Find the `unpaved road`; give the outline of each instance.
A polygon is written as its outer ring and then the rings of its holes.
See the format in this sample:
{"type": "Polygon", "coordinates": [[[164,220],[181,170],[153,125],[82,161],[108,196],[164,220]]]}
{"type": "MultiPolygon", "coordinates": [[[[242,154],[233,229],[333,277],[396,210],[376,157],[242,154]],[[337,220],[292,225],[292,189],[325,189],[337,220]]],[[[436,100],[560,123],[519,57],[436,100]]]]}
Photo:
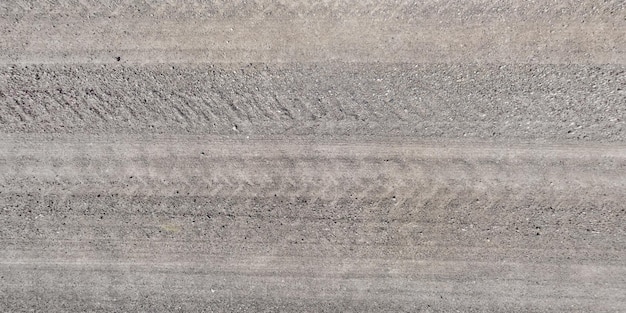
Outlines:
{"type": "Polygon", "coordinates": [[[0,2],[0,311],[66,311],[351,312],[421,311],[432,312],[626,312],[626,141],[626,7],[622,1],[563,1],[559,2],[485,1],[253,1],[206,2],[196,1],[20,1],[0,2]]]}

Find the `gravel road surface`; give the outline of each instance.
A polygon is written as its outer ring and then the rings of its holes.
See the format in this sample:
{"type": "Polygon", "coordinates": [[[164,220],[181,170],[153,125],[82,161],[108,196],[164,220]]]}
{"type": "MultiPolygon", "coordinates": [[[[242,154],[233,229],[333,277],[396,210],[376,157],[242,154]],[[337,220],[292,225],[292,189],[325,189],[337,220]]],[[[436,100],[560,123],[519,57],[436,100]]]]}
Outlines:
{"type": "Polygon", "coordinates": [[[622,1],[427,0],[423,1],[286,1],[21,0],[0,2],[0,312],[626,312],[626,4],[622,1]]]}

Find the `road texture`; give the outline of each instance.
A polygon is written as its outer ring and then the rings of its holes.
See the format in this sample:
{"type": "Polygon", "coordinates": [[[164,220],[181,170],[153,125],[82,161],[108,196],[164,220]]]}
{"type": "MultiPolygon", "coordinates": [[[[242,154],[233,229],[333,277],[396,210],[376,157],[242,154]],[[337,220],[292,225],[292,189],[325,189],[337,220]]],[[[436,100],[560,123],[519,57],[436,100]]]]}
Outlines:
{"type": "Polygon", "coordinates": [[[626,5],[623,1],[337,1],[170,1],[21,0],[0,2],[0,311],[5,312],[230,312],[626,312],[626,5]]]}

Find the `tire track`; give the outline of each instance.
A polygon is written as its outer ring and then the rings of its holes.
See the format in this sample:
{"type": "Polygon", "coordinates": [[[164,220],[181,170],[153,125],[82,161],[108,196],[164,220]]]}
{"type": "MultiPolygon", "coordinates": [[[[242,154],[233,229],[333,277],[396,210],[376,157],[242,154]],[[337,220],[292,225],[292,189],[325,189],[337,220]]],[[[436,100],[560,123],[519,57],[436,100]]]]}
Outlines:
{"type": "Polygon", "coordinates": [[[625,76],[621,66],[609,65],[600,67],[523,65],[511,67],[487,65],[460,66],[456,65],[374,65],[356,78],[354,65],[338,64],[333,67],[328,65],[271,67],[242,66],[246,71],[228,71],[225,67],[205,79],[209,66],[193,66],[173,69],[159,66],[148,66],[129,73],[125,67],[106,69],[81,65],[74,71],[63,71],[53,65],[0,72],[10,83],[0,89],[5,96],[0,99],[8,110],[17,101],[32,99],[29,113],[4,112],[0,130],[7,132],[17,129],[35,132],[60,131],[59,124],[69,131],[96,133],[104,131],[149,133],[153,131],[225,135],[235,134],[248,135],[298,135],[304,133],[314,135],[363,135],[462,138],[516,138],[526,140],[553,140],[622,141],[626,116],[618,105],[626,100],[621,84],[625,76]],[[50,85],[49,76],[56,76],[63,85],[63,98],[58,97],[58,84],[50,85]],[[47,114],[51,114],[49,123],[34,123],[47,114]],[[466,113],[467,103],[472,103],[474,113],[466,113]],[[91,77],[91,82],[82,81],[81,76],[91,77]],[[508,87],[492,88],[501,82],[508,87]],[[483,71],[496,71],[491,75],[483,75],[483,71]],[[445,95],[437,90],[447,90],[445,95]],[[104,90],[115,90],[109,94],[104,90]]]}
{"type": "MultiPolygon", "coordinates": [[[[326,146],[323,153],[314,158],[304,157],[307,152],[298,152],[299,145],[283,147],[289,152],[263,156],[263,150],[249,150],[250,156],[235,158],[220,154],[219,149],[227,149],[228,145],[207,148],[213,156],[198,151],[199,146],[192,152],[184,152],[180,143],[174,143],[173,150],[161,156],[154,155],[146,148],[149,144],[127,147],[112,145],[113,150],[133,154],[132,158],[111,155],[97,157],[96,151],[78,154],[67,148],[61,158],[39,146],[41,151],[27,159],[12,157],[4,158],[2,179],[8,191],[27,188],[31,175],[49,183],[60,183],[62,188],[57,191],[62,194],[68,190],[73,193],[113,192],[129,195],[187,194],[201,196],[220,196],[228,198],[266,197],[270,198],[274,195],[289,197],[305,197],[312,202],[319,198],[325,201],[351,197],[371,200],[377,205],[390,200],[441,210],[451,206],[451,201],[473,203],[465,192],[479,196],[490,209],[503,204],[514,206],[535,197],[526,197],[536,189],[547,190],[571,199],[579,198],[572,194],[583,191],[598,195],[603,190],[614,195],[626,185],[623,177],[623,151],[618,149],[612,159],[602,159],[591,155],[577,159],[564,159],[560,154],[568,150],[545,150],[554,154],[517,164],[517,159],[504,160],[496,155],[513,151],[508,149],[495,150],[480,157],[467,157],[475,151],[480,151],[481,147],[457,147],[465,157],[440,158],[441,150],[435,148],[428,157],[410,155],[421,148],[415,146],[399,155],[382,153],[378,155],[358,149],[369,158],[336,156],[337,151],[348,152],[351,146],[326,146]],[[572,168],[587,168],[572,172],[572,168]]],[[[7,151],[13,151],[25,146],[17,145],[7,151]]],[[[70,143],[56,142],[62,146],[70,143]]]]}

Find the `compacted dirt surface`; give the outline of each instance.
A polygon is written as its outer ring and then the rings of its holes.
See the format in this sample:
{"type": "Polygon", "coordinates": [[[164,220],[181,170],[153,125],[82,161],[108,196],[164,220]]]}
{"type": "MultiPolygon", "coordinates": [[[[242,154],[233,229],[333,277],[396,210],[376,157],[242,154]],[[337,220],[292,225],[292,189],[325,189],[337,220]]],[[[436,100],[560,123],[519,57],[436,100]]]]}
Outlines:
{"type": "Polygon", "coordinates": [[[0,312],[188,312],[625,312],[626,306],[626,5],[623,1],[286,1],[169,1],[22,0],[0,2],[0,312]]]}

